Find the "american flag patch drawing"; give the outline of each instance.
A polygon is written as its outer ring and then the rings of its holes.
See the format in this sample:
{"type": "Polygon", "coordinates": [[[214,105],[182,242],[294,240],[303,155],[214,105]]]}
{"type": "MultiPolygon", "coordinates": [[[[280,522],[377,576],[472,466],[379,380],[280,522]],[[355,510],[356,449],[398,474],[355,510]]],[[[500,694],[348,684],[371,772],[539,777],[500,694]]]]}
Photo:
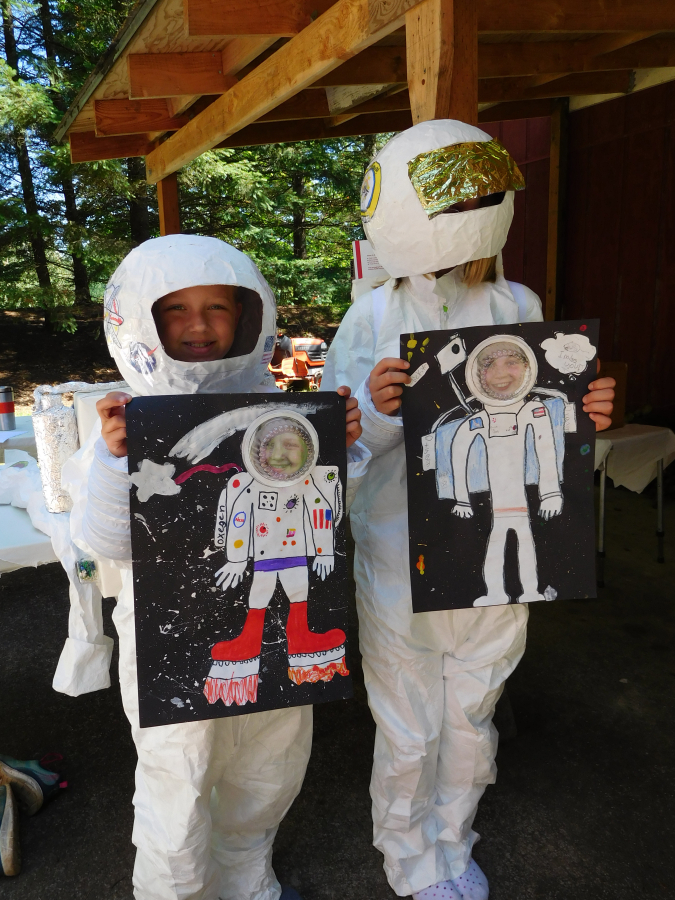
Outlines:
{"type": "Polygon", "coordinates": [[[313,511],[314,529],[322,529],[332,529],[332,509],[315,509],[313,511]]]}
{"type": "Polygon", "coordinates": [[[535,408],[532,413],[533,417],[542,417],[546,416],[546,408],[542,406],[542,407],[535,408]]]}

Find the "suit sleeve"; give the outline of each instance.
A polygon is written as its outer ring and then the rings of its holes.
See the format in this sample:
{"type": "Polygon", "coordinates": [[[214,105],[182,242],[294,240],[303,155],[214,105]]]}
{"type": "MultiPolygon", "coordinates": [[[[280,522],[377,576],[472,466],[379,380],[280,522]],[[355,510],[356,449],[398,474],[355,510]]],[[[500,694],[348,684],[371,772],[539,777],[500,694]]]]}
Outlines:
{"type": "Polygon", "coordinates": [[[468,505],[470,504],[467,473],[469,451],[477,433],[470,430],[469,422],[467,421],[458,428],[452,443],[451,456],[455,495],[457,503],[468,505]]]}

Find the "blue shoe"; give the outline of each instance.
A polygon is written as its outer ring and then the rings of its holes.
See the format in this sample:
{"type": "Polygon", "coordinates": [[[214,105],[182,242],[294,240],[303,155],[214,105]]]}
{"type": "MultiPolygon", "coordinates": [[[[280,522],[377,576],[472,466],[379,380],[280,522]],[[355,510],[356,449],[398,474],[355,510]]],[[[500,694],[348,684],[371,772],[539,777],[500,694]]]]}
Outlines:
{"type": "Polygon", "coordinates": [[[15,795],[20,805],[28,815],[34,815],[48,798],[60,788],[60,776],[56,773],[44,769],[37,760],[17,760],[11,757],[0,754],[0,783],[10,784],[15,795]]]}
{"type": "Polygon", "coordinates": [[[298,893],[293,887],[286,885],[287,886],[282,885],[282,892],[279,900],[303,900],[298,893]]]}
{"type": "Polygon", "coordinates": [[[0,873],[9,876],[19,875],[20,869],[20,849],[18,835],[18,815],[12,789],[8,784],[3,783],[0,775],[0,873]]]}

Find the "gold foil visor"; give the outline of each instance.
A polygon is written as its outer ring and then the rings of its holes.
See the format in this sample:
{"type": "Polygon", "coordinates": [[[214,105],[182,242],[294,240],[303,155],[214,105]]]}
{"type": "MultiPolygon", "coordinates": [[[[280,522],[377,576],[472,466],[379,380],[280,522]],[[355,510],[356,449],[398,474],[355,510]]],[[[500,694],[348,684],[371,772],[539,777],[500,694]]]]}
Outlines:
{"type": "Polygon", "coordinates": [[[524,179],[514,160],[498,140],[492,140],[485,142],[464,142],[420,154],[408,162],[408,174],[419,199],[430,219],[451,206],[462,201],[511,190],[522,190],[525,186],[524,179]]]}

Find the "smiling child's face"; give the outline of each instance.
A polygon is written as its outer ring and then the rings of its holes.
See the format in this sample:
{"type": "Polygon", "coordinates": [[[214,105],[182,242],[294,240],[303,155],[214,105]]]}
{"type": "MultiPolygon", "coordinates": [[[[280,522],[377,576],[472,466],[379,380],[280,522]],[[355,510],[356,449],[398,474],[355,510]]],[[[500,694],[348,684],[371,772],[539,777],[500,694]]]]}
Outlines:
{"type": "Polygon", "coordinates": [[[307,446],[299,434],[292,432],[283,432],[272,437],[268,442],[265,448],[265,460],[267,465],[278,472],[285,475],[292,475],[296,473],[303,467],[307,460],[308,452],[307,446]]]}
{"type": "Polygon", "coordinates": [[[175,360],[187,362],[207,362],[223,359],[232,347],[242,308],[241,304],[236,301],[236,287],[232,285],[207,285],[184,288],[164,296],[155,303],[152,310],[160,340],[167,354],[175,360]]]}
{"type": "Polygon", "coordinates": [[[483,380],[494,396],[507,398],[518,392],[524,381],[527,369],[522,359],[514,356],[503,356],[492,360],[483,373],[483,380]]]}

